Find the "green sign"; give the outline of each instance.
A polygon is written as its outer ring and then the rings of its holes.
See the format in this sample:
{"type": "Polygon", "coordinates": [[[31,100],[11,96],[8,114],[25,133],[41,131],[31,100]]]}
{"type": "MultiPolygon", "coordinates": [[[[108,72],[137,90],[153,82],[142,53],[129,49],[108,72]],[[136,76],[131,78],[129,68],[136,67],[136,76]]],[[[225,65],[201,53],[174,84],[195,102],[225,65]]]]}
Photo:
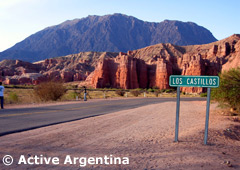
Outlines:
{"type": "Polygon", "coordinates": [[[205,87],[214,88],[219,87],[219,77],[217,76],[187,76],[175,75],[171,75],[169,79],[169,85],[173,87],[205,87]]]}

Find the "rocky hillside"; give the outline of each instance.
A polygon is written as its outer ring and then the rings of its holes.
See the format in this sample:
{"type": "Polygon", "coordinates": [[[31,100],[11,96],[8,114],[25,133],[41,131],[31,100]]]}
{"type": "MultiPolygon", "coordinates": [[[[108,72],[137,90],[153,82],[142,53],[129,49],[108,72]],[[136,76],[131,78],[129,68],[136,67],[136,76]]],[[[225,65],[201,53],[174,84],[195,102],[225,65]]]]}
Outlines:
{"type": "Polygon", "coordinates": [[[216,41],[216,40],[209,30],[194,23],[190,22],[173,21],[167,20],[159,23],[145,22],[133,17],[120,14],[112,14],[114,15],[96,16],[90,16],[80,19],[70,20],[55,26],[49,27],[30,36],[9,49],[0,53],[0,60],[7,59],[15,59],[33,62],[49,58],[88,51],[93,51],[100,52],[104,51],[119,52],[126,52],[129,50],[133,50],[160,43],[170,43],[178,45],[185,45],[204,44],[216,41]]]}
{"type": "Polygon", "coordinates": [[[64,82],[79,81],[85,80],[88,75],[93,71],[102,58],[115,58],[119,53],[101,52],[81,52],[81,53],[69,55],[67,56],[49,59],[45,59],[45,60],[34,63],[27,62],[19,60],[4,60],[0,62],[0,80],[4,81],[5,84],[37,84],[43,81],[50,80],[63,80],[64,82]]]}
{"type": "MultiPolygon", "coordinates": [[[[97,88],[111,87],[127,89],[140,88],[148,88],[157,87],[160,89],[165,89],[169,88],[169,76],[173,74],[182,75],[216,75],[220,72],[232,68],[240,67],[240,35],[233,35],[230,37],[213,43],[202,45],[180,46],[169,44],[159,44],[132,51],[116,53],[100,52],[83,52],[63,57],[48,59],[34,63],[25,62],[17,60],[5,60],[0,63],[0,72],[2,76],[0,77],[5,84],[37,84],[42,81],[51,79],[58,80],[62,80],[66,82],[77,81],[83,81],[90,86],[97,88]]],[[[202,92],[202,88],[182,88],[182,91],[189,92],[194,92],[198,93],[202,92]]]]}
{"type": "MultiPolygon", "coordinates": [[[[109,86],[111,87],[127,89],[142,88],[157,87],[160,89],[165,89],[169,88],[169,76],[173,74],[182,75],[216,75],[220,72],[231,68],[240,67],[240,35],[234,35],[226,39],[216,42],[204,45],[186,46],[177,46],[170,44],[159,44],[141,49],[127,52],[129,53],[121,53],[115,58],[103,58],[91,76],[91,85],[97,88],[101,88],[109,86]]],[[[203,91],[203,88],[190,87],[186,88],[184,87],[181,91],[193,93],[194,92],[199,93],[203,91]]]]}

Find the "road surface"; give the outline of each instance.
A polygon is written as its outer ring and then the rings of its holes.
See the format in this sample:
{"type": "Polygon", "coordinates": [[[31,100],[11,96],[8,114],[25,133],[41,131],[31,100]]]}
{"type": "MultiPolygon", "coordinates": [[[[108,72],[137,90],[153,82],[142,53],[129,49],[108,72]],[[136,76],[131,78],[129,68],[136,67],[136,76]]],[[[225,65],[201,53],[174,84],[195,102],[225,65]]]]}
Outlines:
{"type": "MultiPolygon", "coordinates": [[[[10,109],[0,110],[0,137],[8,134],[20,132],[38,128],[72,121],[79,120],[85,118],[106,114],[111,113],[122,110],[130,109],[151,104],[161,103],[163,102],[176,101],[176,98],[136,98],[132,99],[107,100],[93,101],[95,102],[84,102],[80,101],[79,103],[73,104],[69,104],[49,106],[30,108],[10,109]]],[[[207,98],[182,98],[181,101],[205,101],[207,98]]]]}

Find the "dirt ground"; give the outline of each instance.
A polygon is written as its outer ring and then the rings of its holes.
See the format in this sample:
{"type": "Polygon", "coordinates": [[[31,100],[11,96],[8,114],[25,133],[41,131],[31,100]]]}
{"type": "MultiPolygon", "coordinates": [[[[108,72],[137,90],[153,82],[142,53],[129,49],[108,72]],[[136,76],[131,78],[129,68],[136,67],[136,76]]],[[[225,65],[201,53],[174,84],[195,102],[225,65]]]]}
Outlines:
{"type": "Polygon", "coordinates": [[[216,104],[211,104],[208,145],[203,144],[205,121],[206,102],[181,102],[180,109],[180,119],[179,142],[174,143],[176,102],[168,102],[164,103],[144,106],[139,108],[121,111],[101,116],[84,119],[77,121],[52,126],[15,134],[0,137],[0,154],[1,160],[4,155],[11,155],[15,160],[13,164],[9,166],[5,166],[0,159],[0,169],[82,169],[79,164],[73,165],[63,165],[63,162],[58,165],[17,165],[17,161],[22,154],[26,157],[30,157],[35,155],[49,157],[58,157],[63,161],[66,155],[77,157],[94,157],[98,156],[111,155],[118,157],[129,157],[129,165],[87,165],[84,169],[131,169],[135,170],[166,169],[191,169],[195,170],[200,169],[240,169],[240,139],[231,137],[231,127],[239,127],[240,123],[232,121],[232,117],[219,115],[216,110],[216,104]]]}

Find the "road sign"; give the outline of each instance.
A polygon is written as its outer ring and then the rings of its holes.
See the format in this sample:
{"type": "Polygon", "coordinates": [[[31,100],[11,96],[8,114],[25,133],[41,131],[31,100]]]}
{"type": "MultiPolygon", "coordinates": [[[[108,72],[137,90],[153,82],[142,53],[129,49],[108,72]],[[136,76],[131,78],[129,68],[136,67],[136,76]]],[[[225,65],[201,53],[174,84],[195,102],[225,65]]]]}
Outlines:
{"type": "Polygon", "coordinates": [[[219,77],[217,76],[187,76],[175,75],[171,75],[169,79],[169,85],[173,87],[206,87],[214,88],[219,87],[219,77]]]}
{"type": "Polygon", "coordinates": [[[177,87],[177,97],[176,114],[175,133],[175,142],[178,142],[179,121],[180,99],[180,87],[207,87],[207,101],[206,114],[205,127],[204,144],[207,145],[208,131],[209,120],[210,100],[211,88],[214,88],[219,87],[219,77],[217,76],[187,76],[175,75],[171,75],[169,79],[169,85],[173,87],[177,87]]]}

